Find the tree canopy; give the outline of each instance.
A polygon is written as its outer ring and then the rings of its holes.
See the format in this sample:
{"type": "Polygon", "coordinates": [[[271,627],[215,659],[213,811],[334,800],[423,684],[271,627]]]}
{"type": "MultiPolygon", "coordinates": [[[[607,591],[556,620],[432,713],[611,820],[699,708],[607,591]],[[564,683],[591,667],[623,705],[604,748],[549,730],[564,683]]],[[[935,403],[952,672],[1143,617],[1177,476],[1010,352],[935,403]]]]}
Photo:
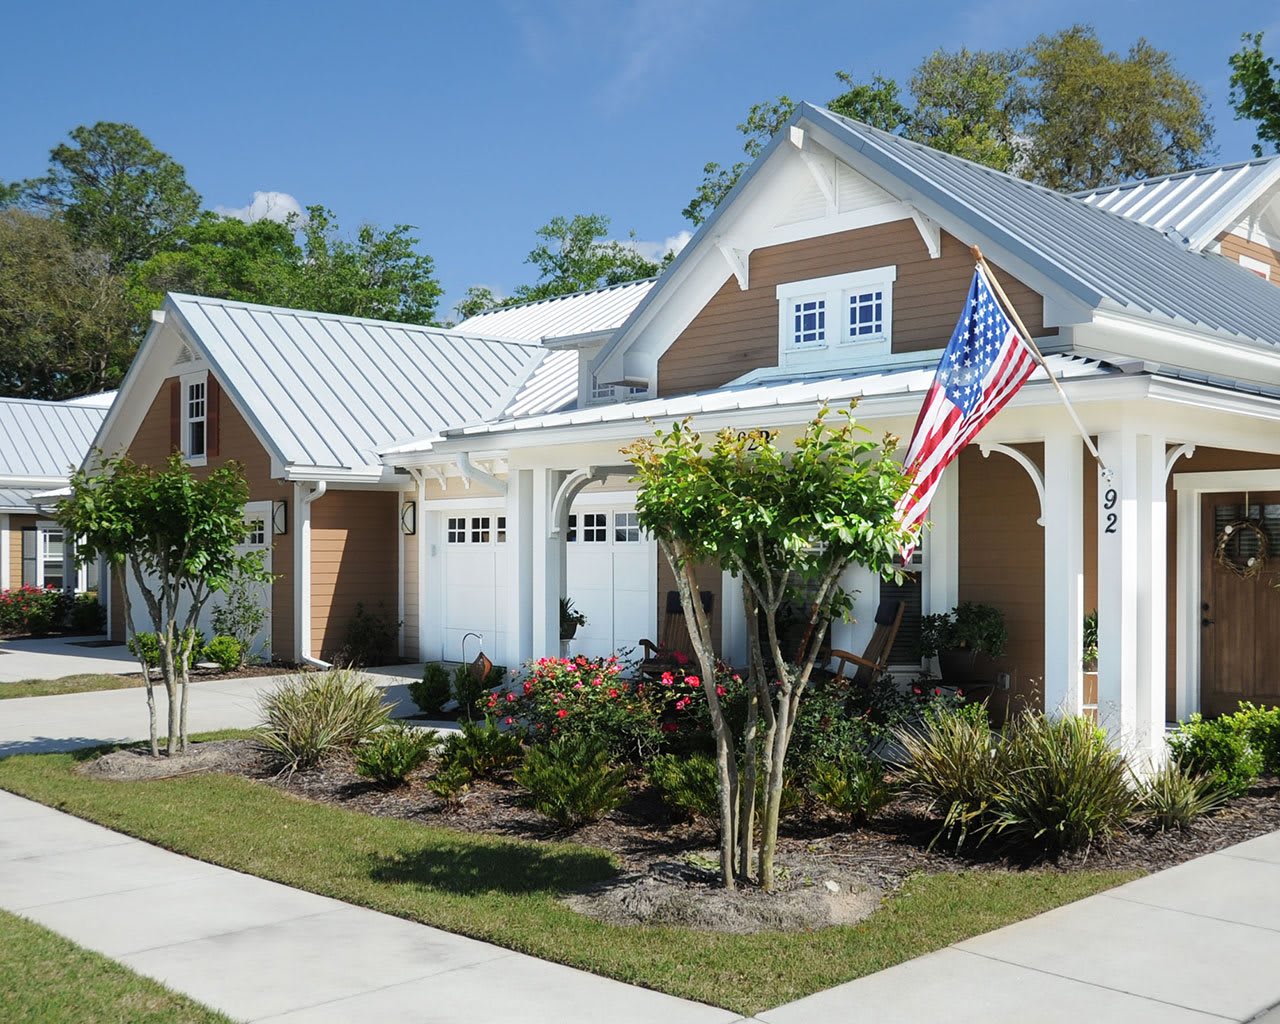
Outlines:
{"type": "Polygon", "coordinates": [[[1245,33],[1242,37],[1243,47],[1229,58],[1231,70],[1229,97],[1237,119],[1257,121],[1257,141],[1252,148],[1256,158],[1264,155],[1266,145],[1270,143],[1275,153],[1280,153],[1280,62],[1265,55],[1262,49],[1263,33],[1245,33]]]}
{"type": "MultiPolygon", "coordinates": [[[[1170,55],[1140,38],[1125,55],[1106,51],[1092,28],[1078,25],[1037,39],[1025,47],[1003,50],[938,50],[925,57],[912,73],[905,93],[897,81],[877,73],[862,82],[849,71],[835,72],[842,89],[826,103],[832,111],[947,152],[1024,177],[1051,188],[1069,190],[1097,187],[1129,178],[1155,176],[1200,165],[1211,153],[1212,128],[1203,92],[1196,83],[1177,71],[1170,55]]],[[[704,221],[795,110],[795,103],[784,94],[773,101],[753,105],[739,127],[747,159],[726,167],[714,161],[703,166],[703,179],[682,214],[695,225],[704,221]]]]}
{"type": "Polygon", "coordinates": [[[534,283],[517,287],[509,302],[520,302],[536,300],[651,277],[660,269],[659,264],[640,255],[633,244],[608,239],[610,219],[602,214],[576,214],[571,217],[556,216],[536,231],[538,241],[524,261],[538,269],[538,279],[534,283]]]}

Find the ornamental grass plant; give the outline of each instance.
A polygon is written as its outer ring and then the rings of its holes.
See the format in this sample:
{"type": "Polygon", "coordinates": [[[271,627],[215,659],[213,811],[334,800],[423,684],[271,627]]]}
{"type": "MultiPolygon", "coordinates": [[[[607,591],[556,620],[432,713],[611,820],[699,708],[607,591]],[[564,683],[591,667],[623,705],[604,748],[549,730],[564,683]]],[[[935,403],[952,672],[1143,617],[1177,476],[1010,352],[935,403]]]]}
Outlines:
{"type": "Polygon", "coordinates": [[[335,752],[352,749],[368,739],[389,722],[391,707],[383,703],[381,692],[363,674],[351,669],[333,669],[325,672],[292,677],[262,697],[260,703],[263,721],[256,734],[262,746],[280,759],[282,775],[311,767],[335,752]]]}

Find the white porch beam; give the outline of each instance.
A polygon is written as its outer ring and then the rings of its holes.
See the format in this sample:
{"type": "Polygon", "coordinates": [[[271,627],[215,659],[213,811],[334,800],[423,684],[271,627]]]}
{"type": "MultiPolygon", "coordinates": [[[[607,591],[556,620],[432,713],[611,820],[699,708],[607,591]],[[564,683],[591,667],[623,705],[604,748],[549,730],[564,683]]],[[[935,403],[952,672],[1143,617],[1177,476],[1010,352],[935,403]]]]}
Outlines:
{"type": "Polygon", "coordinates": [[[534,549],[533,512],[533,472],[529,470],[510,471],[507,479],[506,510],[507,538],[505,552],[507,556],[506,576],[508,584],[507,599],[506,651],[502,653],[509,668],[515,669],[527,660],[536,656],[533,645],[533,571],[534,549]]]}
{"type": "Polygon", "coordinates": [[[1114,472],[1113,480],[1099,477],[1098,538],[1099,718],[1111,737],[1141,763],[1156,762],[1164,756],[1163,727],[1165,716],[1166,661],[1166,526],[1165,477],[1167,462],[1164,437],[1124,429],[1099,434],[1099,446],[1104,461],[1114,472]]]}
{"type": "Polygon", "coordinates": [[[1084,529],[1083,486],[1083,446],[1078,433],[1062,433],[1046,437],[1044,447],[1044,492],[1043,496],[1044,554],[1045,659],[1044,698],[1045,712],[1079,716],[1083,709],[1082,655],[1083,651],[1084,577],[1083,539],[1084,529]]]}

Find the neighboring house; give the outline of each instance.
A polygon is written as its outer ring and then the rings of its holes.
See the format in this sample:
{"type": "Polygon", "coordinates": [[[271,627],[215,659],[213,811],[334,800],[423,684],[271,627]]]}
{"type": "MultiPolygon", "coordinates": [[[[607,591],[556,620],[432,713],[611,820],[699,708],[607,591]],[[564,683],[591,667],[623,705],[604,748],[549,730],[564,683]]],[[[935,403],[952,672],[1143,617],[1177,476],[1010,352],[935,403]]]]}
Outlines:
{"type": "Polygon", "coordinates": [[[0,398],[0,585],[7,589],[27,585],[82,591],[97,589],[98,567],[92,564],[75,569],[73,556],[58,525],[40,510],[40,494],[68,486],[70,472],[82,462],[114,398],[114,392],[61,402],[0,398]]]}
{"type": "MultiPolygon", "coordinates": [[[[893,661],[913,671],[919,617],[969,599],[994,604],[1007,615],[1011,643],[999,667],[1010,682],[996,702],[1077,710],[1096,703],[1101,720],[1128,743],[1155,751],[1167,719],[1229,708],[1239,698],[1280,701],[1280,664],[1273,649],[1280,590],[1238,578],[1213,557],[1223,525],[1253,515],[1280,555],[1280,288],[1261,279],[1253,262],[1274,260],[1280,162],[1274,159],[1116,190],[1136,200],[1066,197],[804,104],[581,374],[582,379],[642,390],[653,398],[466,425],[383,449],[384,464],[450,480],[457,462],[492,466],[495,480],[463,500],[427,490],[420,514],[432,552],[420,573],[421,648],[427,656],[459,656],[447,624],[455,592],[447,560],[469,541],[460,526],[503,518],[507,545],[481,604],[506,611],[495,627],[508,663],[556,649],[557,605],[576,559],[610,567],[632,537],[626,489],[594,495],[600,484],[623,489],[629,473],[617,449],[660,424],[691,414],[700,428],[763,426],[788,438],[824,404],[859,399],[862,422],[906,438],[963,302],[977,243],[989,258],[1116,476],[1101,488],[1097,468],[1041,370],[948,472],[934,505],[915,581],[894,591],[911,609],[893,661]],[[1081,618],[1096,606],[1101,619],[1098,693],[1086,692],[1081,669],[1081,618]],[[1177,190],[1165,218],[1145,222],[1164,194],[1177,190]]],[[[719,638],[728,658],[742,656],[741,614],[732,581],[704,572],[703,586],[717,594],[719,638]]],[[[836,645],[859,649],[885,586],[858,571],[857,623],[835,625],[836,645]]],[[[609,590],[590,599],[605,617],[632,603],[615,570],[609,590]]],[[[629,613],[630,630],[611,625],[614,638],[644,634],[669,585],[658,582],[648,617],[629,613]]]]}
{"type": "MultiPolygon", "coordinates": [[[[946,473],[910,581],[892,590],[910,609],[892,661],[912,673],[920,617],[972,599],[1003,610],[1011,633],[997,703],[1078,710],[1096,703],[1101,721],[1129,744],[1156,751],[1167,718],[1224,710],[1239,698],[1280,701],[1280,661],[1273,650],[1280,589],[1235,576],[1214,557],[1224,525],[1252,516],[1280,558],[1280,288],[1255,271],[1275,255],[1280,163],[1266,160],[1069,198],[804,104],[659,279],[485,313],[447,331],[170,295],[98,439],[145,462],[179,447],[197,467],[236,458],[247,466],[257,542],[272,548],[272,635],[275,654],[303,659],[334,655],[358,600],[398,616],[406,656],[458,660],[483,650],[508,665],[558,650],[560,597],[570,597],[589,617],[574,648],[592,654],[623,648],[656,631],[671,579],[636,521],[630,473],[618,448],[688,414],[701,429],[764,427],[786,440],[823,406],[858,399],[861,421],[907,438],[967,291],[974,243],[987,255],[1116,476],[1106,485],[1042,370],[946,473]],[[1082,616],[1096,606],[1100,619],[1099,689],[1086,691],[1081,668],[1082,616]]],[[[730,661],[743,657],[742,606],[731,580],[703,569],[701,585],[715,595],[715,636],[730,661]]],[[[836,646],[860,649],[885,586],[862,570],[850,573],[857,621],[834,626],[836,646]]]]}

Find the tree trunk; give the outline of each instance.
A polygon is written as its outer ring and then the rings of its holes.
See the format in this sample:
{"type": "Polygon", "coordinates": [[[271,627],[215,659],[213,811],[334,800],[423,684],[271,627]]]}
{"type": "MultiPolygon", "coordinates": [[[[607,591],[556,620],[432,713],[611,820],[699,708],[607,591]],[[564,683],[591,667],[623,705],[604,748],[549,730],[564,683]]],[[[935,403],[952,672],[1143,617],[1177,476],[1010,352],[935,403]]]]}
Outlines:
{"type": "Polygon", "coordinates": [[[767,779],[760,850],[760,882],[765,891],[772,891],[775,883],[774,865],[781,798],[785,774],[785,758],[790,731],[788,719],[790,709],[789,686],[784,684],[783,693],[778,701],[777,716],[771,739],[771,763],[767,779]]]}
{"type": "Polygon", "coordinates": [[[175,676],[174,643],[174,628],[171,620],[166,629],[167,642],[162,642],[161,650],[165,686],[168,698],[168,732],[166,752],[171,758],[179,753],[179,733],[180,729],[179,714],[180,709],[175,676]]]}
{"type": "MultiPolygon", "coordinates": [[[[149,723],[149,734],[150,752],[153,757],[159,757],[157,712],[156,705],[154,681],[151,674],[151,668],[147,663],[139,645],[137,654],[145,686],[149,723]]],[[[128,591],[128,582],[125,576],[125,566],[122,562],[118,569],[120,576],[122,603],[125,616],[126,634],[130,631],[136,636],[136,630],[133,623],[132,603],[128,591]]]]}
{"type": "Polygon", "coordinates": [[[742,586],[748,641],[748,694],[747,717],[743,738],[743,767],[740,775],[738,811],[738,875],[745,880],[752,878],[754,870],[754,835],[756,819],[757,762],[757,750],[761,704],[763,665],[759,644],[758,604],[750,587],[743,581],[742,586]]]}

